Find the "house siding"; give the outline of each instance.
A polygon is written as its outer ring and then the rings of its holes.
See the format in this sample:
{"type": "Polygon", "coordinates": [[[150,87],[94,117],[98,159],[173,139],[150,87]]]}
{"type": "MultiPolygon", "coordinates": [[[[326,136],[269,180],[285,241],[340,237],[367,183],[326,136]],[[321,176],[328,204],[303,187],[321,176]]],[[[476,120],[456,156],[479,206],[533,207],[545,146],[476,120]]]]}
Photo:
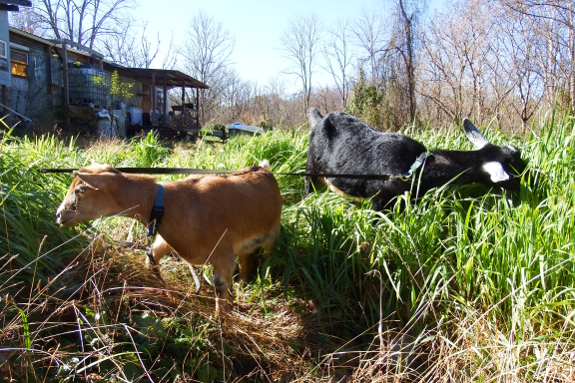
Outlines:
{"type": "MultiPolygon", "coordinates": [[[[0,38],[5,44],[6,54],[7,58],[0,58],[0,86],[5,86],[10,87],[12,83],[11,81],[10,64],[10,57],[9,46],[10,38],[8,26],[8,17],[6,11],[0,11],[0,38]]],[[[0,99],[1,102],[1,96],[0,99]]]]}
{"type": "Polygon", "coordinates": [[[61,100],[62,95],[58,87],[51,89],[54,82],[58,83],[58,81],[53,81],[53,77],[58,76],[58,71],[50,71],[50,68],[58,68],[58,65],[46,49],[39,44],[35,44],[15,38],[11,38],[12,42],[29,49],[26,51],[11,46],[11,50],[27,54],[27,64],[26,77],[12,75],[11,100],[11,108],[24,115],[35,120],[47,113],[51,113],[54,106],[61,105],[61,100]]]}
{"type": "MultiPolygon", "coordinates": [[[[109,95],[111,73],[120,66],[100,61],[97,54],[87,52],[68,46],[66,64],[62,63],[62,49],[60,44],[8,26],[6,21],[5,25],[8,30],[7,45],[7,53],[14,52],[14,69],[13,73],[10,60],[7,60],[6,78],[11,79],[10,84],[4,88],[9,91],[10,99],[4,103],[20,114],[32,120],[32,128],[41,131],[52,130],[55,124],[62,125],[67,119],[64,109],[64,65],[71,69],[68,73],[70,97],[70,107],[69,116],[72,123],[76,123],[83,128],[94,122],[94,113],[101,108],[117,109],[119,105],[117,98],[109,95]],[[97,76],[99,81],[105,72],[105,83],[93,81],[97,76]],[[92,69],[91,62],[99,64],[92,69]],[[99,67],[104,70],[94,69],[99,67]]],[[[150,84],[120,74],[120,82],[133,84],[131,91],[134,95],[127,100],[122,100],[126,107],[136,106],[144,113],[150,113],[152,106],[152,95],[156,94],[159,100],[163,94],[161,81],[157,82],[156,93],[152,91],[150,84]]],[[[165,110],[160,110],[162,105],[159,101],[156,107],[161,115],[169,112],[169,102],[165,103],[165,110]]],[[[124,68],[129,70],[138,68],[124,68]]],[[[0,25],[2,19],[0,14],[0,25]]]]}

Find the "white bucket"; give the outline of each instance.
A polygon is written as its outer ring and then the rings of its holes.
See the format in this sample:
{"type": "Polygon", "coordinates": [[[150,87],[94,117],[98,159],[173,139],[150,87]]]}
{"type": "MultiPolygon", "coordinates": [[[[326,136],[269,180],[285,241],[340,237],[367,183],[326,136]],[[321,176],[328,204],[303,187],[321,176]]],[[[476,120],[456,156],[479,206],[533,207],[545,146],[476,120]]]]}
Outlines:
{"type": "Polygon", "coordinates": [[[130,107],[129,110],[131,116],[130,120],[130,124],[133,125],[138,125],[142,126],[142,108],[134,107],[130,107]]]}

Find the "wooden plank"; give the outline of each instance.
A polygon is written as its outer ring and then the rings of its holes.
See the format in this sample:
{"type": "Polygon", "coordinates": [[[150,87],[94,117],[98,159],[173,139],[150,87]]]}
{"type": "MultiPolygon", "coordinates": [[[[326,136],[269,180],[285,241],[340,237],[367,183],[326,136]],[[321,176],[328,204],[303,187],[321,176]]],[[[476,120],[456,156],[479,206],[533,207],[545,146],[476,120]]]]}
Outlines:
{"type": "Polygon", "coordinates": [[[64,96],[64,103],[65,123],[66,129],[69,130],[70,128],[70,116],[69,109],[70,105],[69,94],[69,89],[68,66],[67,46],[64,42],[62,45],[62,60],[63,64],[64,96]]]}
{"type": "Polygon", "coordinates": [[[157,126],[158,124],[156,113],[157,106],[156,85],[155,77],[155,73],[152,73],[152,85],[151,89],[152,103],[152,108],[151,112],[152,118],[152,126],[157,126]]]}
{"type": "Polygon", "coordinates": [[[182,115],[183,117],[185,102],[185,83],[186,82],[182,83],[182,98],[181,102],[182,110],[182,115]]]}
{"type": "Polygon", "coordinates": [[[51,60],[52,55],[49,47],[47,47],[45,56],[46,62],[46,73],[48,74],[46,77],[46,82],[48,96],[53,94],[52,83],[52,58],[51,60]]]}
{"type": "Polygon", "coordinates": [[[167,76],[168,75],[164,74],[163,93],[163,101],[164,99],[163,108],[163,123],[166,124],[167,122],[167,113],[168,107],[167,109],[168,104],[167,91],[167,76]]]}

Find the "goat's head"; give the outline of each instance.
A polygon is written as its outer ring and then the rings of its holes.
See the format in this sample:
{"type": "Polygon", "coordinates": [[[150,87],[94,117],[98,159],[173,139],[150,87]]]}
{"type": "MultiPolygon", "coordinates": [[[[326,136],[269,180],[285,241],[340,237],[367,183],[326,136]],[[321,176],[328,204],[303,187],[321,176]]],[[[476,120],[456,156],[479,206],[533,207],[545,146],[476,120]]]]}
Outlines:
{"type": "Polygon", "coordinates": [[[522,160],[520,150],[511,145],[497,146],[490,143],[468,119],[463,119],[463,126],[465,133],[469,140],[474,144],[475,148],[482,152],[483,163],[481,166],[482,170],[486,173],[493,184],[512,191],[519,191],[520,185],[520,178],[527,166],[526,162],[522,160]]]}
{"type": "Polygon", "coordinates": [[[117,179],[123,175],[120,172],[108,165],[93,164],[74,172],[75,176],[69,189],[63,201],[57,210],[56,215],[56,222],[63,225],[71,226],[104,216],[110,215],[118,212],[120,208],[115,200],[114,195],[118,187],[117,179]]]}

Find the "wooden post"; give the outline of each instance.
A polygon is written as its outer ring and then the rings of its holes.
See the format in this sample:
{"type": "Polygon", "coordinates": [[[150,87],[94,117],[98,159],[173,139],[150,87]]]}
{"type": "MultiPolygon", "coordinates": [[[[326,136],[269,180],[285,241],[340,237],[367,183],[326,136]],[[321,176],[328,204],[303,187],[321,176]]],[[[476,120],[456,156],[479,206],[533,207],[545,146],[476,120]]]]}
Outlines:
{"type": "Polygon", "coordinates": [[[152,108],[151,112],[152,120],[152,126],[157,126],[157,119],[156,112],[155,114],[157,100],[156,99],[156,90],[155,73],[152,73],[152,87],[151,91],[152,101],[152,108]]]}
{"type": "Polygon", "coordinates": [[[181,117],[180,115],[182,126],[185,126],[185,115],[184,111],[185,99],[185,83],[186,82],[182,83],[182,97],[181,104],[182,108],[181,113],[181,117]]]}
{"type": "Polygon", "coordinates": [[[182,98],[181,103],[182,101],[182,107],[184,106],[185,102],[185,81],[182,85],[182,98]]]}
{"type": "Polygon", "coordinates": [[[204,125],[204,89],[200,90],[199,88],[196,88],[196,103],[198,110],[198,125],[200,122],[200,104],[202,104],[202,125],[204,125]]]}
{"type": "Polygon", "coordinates": [[[164,72],[163,91],[163,101],[164,99],[163,108],[163,122],[164,126],[167,126],[168,105],[167,90],[167,76],[164,72]]]}
{"type": "Polygon", "coordinates": [[[68,132],[70,129],[70,107],[69,88],[68,67],[67,48],[67,44],[64,42],[62,42],[62,57],[63,69],[64,101],[64,105],[65,125],[68,132]]]}
{"type": "MultiPolygon", "coordinates": [[[[46,77],[46,81],[47,91],[48,95],[51,96],[53,92],[52,89],[52,55],[50,49],[51,48],[47,48],[46,57],[46,70],[48,75],[46,77]]],[[[50,101],[50,107],[53,107],[53,101],[49,96],[50,101]]]]}

